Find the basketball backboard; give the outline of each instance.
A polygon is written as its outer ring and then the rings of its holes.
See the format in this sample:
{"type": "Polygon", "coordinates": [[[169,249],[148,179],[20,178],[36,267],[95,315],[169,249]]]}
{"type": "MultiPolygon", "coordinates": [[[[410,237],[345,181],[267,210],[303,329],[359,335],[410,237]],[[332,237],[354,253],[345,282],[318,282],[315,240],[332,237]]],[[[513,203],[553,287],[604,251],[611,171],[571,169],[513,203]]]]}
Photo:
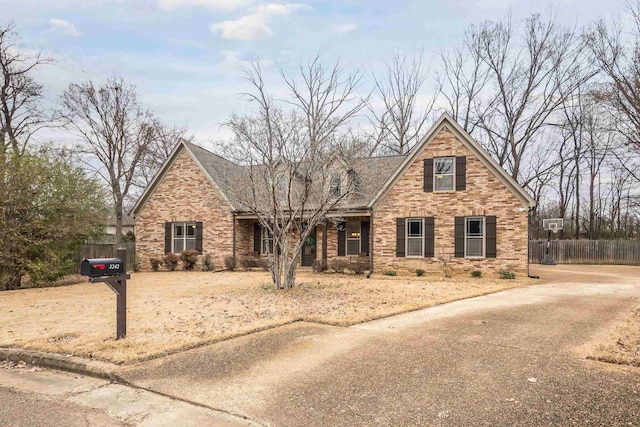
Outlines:
{"type": "Polygon", "coordinates": [[[563,229],[563,218],[554,218],[550,219],[543,219],[543,229],[555,233],[563,229]]]}

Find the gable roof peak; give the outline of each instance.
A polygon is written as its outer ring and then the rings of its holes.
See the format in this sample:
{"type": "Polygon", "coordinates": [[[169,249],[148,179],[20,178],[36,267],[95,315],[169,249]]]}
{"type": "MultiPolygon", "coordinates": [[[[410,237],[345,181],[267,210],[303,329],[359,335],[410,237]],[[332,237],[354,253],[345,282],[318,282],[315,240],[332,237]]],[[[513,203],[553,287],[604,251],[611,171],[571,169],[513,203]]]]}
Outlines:
{"type": "Polygon", "coordinates": [[[510,176],[468,132],[461,127],[458,123],[449,113],[445,111],[428,130],[423,138],[409,151],[404,160],[398,166],[394,172],[389,178],[375,197],[370,202],[369,207],[373,207],[376,202],[393,186],[406,170],[415,160],[420,153],[425,150],[439,132],[446,127],[453,133],[456,138],[472,152],[481,162],[486,167],[525,205],[529,208],[535,207],[536,203],[534,199],[510,176]]]}

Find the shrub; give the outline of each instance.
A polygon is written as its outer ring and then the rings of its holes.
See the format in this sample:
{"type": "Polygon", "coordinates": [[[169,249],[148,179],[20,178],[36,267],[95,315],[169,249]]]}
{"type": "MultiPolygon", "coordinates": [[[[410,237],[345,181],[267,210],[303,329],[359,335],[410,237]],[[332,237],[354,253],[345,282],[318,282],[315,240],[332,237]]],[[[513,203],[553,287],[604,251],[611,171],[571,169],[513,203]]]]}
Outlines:
{"type": "Polygon", "coordinates": [[[323,260],[317,259],[313,262],[312,266],[312,270],[317,273],[325,271],[329,268],[328,267],[326,260],[323,260]]]}
{"type": "Polygon", "coordinates": [[[353,271],[356,275],[360,275],[364,273],[364,271],[368,269],[368,263],[366,260],[362,259],[357,259],[359,260],[354,261],[350,264],[349,269],[353,271]]]}
{"type": "Polygon", "coordinates": [[[261,257],[263,258],[257,258],[256,261],[256,266],[257,268],[261,268],[265,271],[269,271],[271,266],[270,263],[269,259],[265,257],[261,257]]]}
{"type": "Polygon", "coordinates": [[[240,263],[241,267],[245,269],[245,271],[251,271],[251,269],[257,267],[258,263],[257,259],[249,257],[247,258],[241,258],[240,263]]]}
{"type": "Polygon", "coordinates": [[[215,267],[210,254],[205,254],[202,261],[202,271],[214,271],[215,267]]]}
{"type": "Polygon", "coordinates": [[[421,269],[416,269],[416,275],[419,276],[419,277],[424,275],[425,274],[425,270],[421,269]]]}
{"type": "Polygon", "coordinates": [[[198,255],[199,255],[198,251],[193,249],[189,249],[182,252],[180,258],[183,264],[183,270],[193,270],[198,260],[198,255]]]}
{"type": "Polygon", "coordinates": [[[482,271],[478,270],[475,270],[471,272],[471,277],[476,278],[481,278],[482,276],[482,271]]]}
{"type": "Polygon", "coordinates": [[[508,270],[503,270],[505,269],[501,270],[500,269],[499,274],[500,278],[505,279],[515,279],[516,277],[515,273],[508,270]]]}
{"type": "Polygon", "coordinates": [[[453,274],[453,270],[450,264],[450,260],[451,258],[450,254],[448,254],[442,249],[441,253],[439,258],[442,263],[443,273],[445,278],[451,278],[453,274]]]}
{"type": "Polygon", "coordinates": [[[136,254],[134,257],[133,268],[134,272],[139,272],[141,268],[141,260],[140,256],[136,254]]]}
{"type": "Polygon", "coordinates": [[[397,276],[397,272],[394,270],[387,270],[383,272],[384,275],[389,276],[397,276]]]}
{"type": "Polygon", "coordinates": [[[224,262],[225,268],[230,271],[235,271],[237,266],[237,262],[236,258],[232,256],[227,256],[229,257],[225,257],[224,262]]]}
{"type": "Polygon", "coordinates": [[[164,258],[163,261],[164,266],[170,271],[174,271],[177,267],[179,260],[179,256],[173,253],[167,253],[164,258]]]}
{"type": "Polygon", "coordinates": [[[150,260],[150,264],[153,271],[155,272],[159,271],[159,268],[162,263],[163,262],[159,259],[155,258],[151,258],[150,260]]]}
{"type": "Polygon", "coordinates": [[[337,259],[333,259],[329,262],[329,266],[334,272],[339,273],[344,273],[344,270],[349,266],[349,262],[343,259],[341,259],[335,258],[337,259]]]}

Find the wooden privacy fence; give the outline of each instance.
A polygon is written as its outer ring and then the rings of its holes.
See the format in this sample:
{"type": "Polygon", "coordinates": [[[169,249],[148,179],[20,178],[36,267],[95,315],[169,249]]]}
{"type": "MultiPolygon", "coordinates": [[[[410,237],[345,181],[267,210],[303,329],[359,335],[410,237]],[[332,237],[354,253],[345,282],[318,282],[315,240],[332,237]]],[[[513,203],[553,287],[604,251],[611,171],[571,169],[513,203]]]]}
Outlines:
{"type": "MultiPolygon", "coordinates": [[[[640,240],[552,240],[550,243],[549,252],[553,257],[555,262],[559,264],[617,264],[640,265],[640,240]]],[[[530,262],[537,263],[543,260],[546,252],[547,240],[529,240],[529,258],[530,262]]]]}
{"type": "Polygon", "coordinates": [[[116,257],[118,247],[123,247],[127,249],[127,269],[132,272],[135,258],[135,242],[124,242],[122,243],[94,243],[82,245],[80,255],[80,259],[78,263],[78,273],[79,271],[79,265],[81,260],[85,258],[107,258],[116,257]]]}

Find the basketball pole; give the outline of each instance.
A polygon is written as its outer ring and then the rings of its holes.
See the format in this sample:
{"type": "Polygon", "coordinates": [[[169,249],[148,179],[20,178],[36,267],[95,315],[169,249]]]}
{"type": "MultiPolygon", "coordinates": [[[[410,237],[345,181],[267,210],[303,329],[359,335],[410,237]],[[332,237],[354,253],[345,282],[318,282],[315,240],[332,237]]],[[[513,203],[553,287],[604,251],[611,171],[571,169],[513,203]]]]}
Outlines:
{"type": "Polygon", "coordinates": [[[551,228],[548,231],[548,237],[545,256],[543,264],[546,265],[556,265],[556,264],[553,258],[550,253],[551,232],[551,228]]]}

